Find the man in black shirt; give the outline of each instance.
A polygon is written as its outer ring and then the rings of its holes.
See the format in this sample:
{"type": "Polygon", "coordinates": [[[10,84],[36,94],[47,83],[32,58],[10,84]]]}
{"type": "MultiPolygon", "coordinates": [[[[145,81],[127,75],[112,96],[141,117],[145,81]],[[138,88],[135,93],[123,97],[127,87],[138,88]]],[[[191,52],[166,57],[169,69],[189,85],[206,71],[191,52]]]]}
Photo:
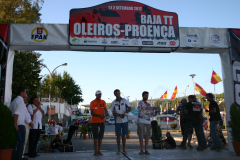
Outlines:
{"type": "MultiPolygon", "coordinates": [[[[188,99],[184,98],[181,100],[181,104],[177,107],[177,113],[181,112],[180,113],[180,123],[182,135],[184,135],[185,130],[187,121],[188,121],[188,116],[185,112],[184,110],[186,109],[187,104],[187,100],[188,99]]],[[[193,129],[191,130],[190,128],[190,134],[188,136],[188,142],[187,146],[191,149],[193,148],[191,144],[191,140],[193,131],[193,129]]]]}
{"type": "Polygon", "coordinates": [[[210,134],[212,137],[214,145],[211,149],[212,150],[214,150],[221,151],[222,147],[221,141],[220,140],[218,136],[217,135],[217,131],[216,133],[217,128],[217,124],[218,126],[220,119],[221,121],[221,117],[219,107],[217,103],[213,100],[213,94],[209,93],[206,95],[206,99],[210,102],[209,107],[209,111],[207,109],[206,112],[209,112],[210,119],[210,134]]]}
{"type": "Polygon", "coordinates": [[[60,138],[60,137],[59,133],[57,136],[56,134],[56,137],[53,141],[51,147],[52,145],[52,151],[55,152],[62,152],[63,150],[63,146],[67,146],[70,144],[63,144],[60,138]]]}
{"type": "Polygon", "coordinates": [[[179,146],[178,147],[182,149],[186,149],[186,141],[189,134],[191,134],[192,129],[194,126],[196,133],[199,143],[197,149],[199,151],[203,151],[203,150],[206,146],[206,141],[203,140],[204,136],[203,130],[200,129],[201,125],[200,126],[201,122],[202,113],[201,104],[200,102],[196,100],[196,96],[194,95],[189,95],[188,98],[189,102],[188,102],[186,107],[185,112],[188,116],[188,120],[187,122],[185,131],[183,136],[183,140],[179,146]],[[204,143],[205,141],[205,145],[204,143]]]}
{"type": "Polygon", "coordinates": [[[167,139],[161,140],[155,140],[155,142],[161,142],[165,141],[165,143],[164,147],[167,149],[175,149],[176,147],[176,143],[174,139],[171,135],[170,132],[167,132],[166,135],[167,139]]]}

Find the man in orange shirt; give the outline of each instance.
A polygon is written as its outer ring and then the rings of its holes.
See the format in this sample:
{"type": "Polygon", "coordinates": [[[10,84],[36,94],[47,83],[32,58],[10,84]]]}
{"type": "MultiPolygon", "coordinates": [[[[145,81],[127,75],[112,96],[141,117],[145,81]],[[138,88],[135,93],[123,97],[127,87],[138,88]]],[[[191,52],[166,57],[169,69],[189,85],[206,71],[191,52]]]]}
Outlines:
{"type": "Polygon", "coordinates": [[[100,151],[105,128],[105,116],[108,116],[108,112],[106,107],[106,103],[105,101],[101,99],[102,92],[99,90],[97,90],[95,94],[97,98],[90,103],[90,107],[92,118],[92,130],[94,141],[94,147],[95,151],[94,155],[97,156],[103,155],[100,151]],[[98,128],[100,128],[100,131],[98,131],[98,128]]]}

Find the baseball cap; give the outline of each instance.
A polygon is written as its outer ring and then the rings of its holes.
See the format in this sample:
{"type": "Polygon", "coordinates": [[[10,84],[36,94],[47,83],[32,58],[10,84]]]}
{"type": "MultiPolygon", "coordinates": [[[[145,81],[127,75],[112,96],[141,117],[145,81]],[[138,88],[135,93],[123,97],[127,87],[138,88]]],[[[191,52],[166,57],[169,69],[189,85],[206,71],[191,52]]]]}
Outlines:
{"type": "Polygon", "coordinates": [[[95,94],[98,95],[98,94],[102,94],[103,93],[99,90],[97,90],[95,94]]]}
{"type": "Polygon", "coordinates": [[[180,101],[183,102],[187,102],[187,100],[188,99],[184,98],[180,101]]]}

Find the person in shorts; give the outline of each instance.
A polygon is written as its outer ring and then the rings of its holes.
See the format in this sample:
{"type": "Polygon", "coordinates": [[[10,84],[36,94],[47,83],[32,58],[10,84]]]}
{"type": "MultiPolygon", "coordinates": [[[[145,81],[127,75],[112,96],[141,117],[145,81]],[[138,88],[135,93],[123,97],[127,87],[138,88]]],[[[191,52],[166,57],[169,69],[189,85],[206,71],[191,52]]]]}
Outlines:
{"type": "Polygon", "coordinates": [[[94,148],[95,150],[94,155],[97,156],[103,155],[100,150],[101,150],[101,146],[104,133],[105,127],[105,116],[108,116],[108,112],[106,107],[106,103],[105,101],[101,99],[102,93],[100,90],[97,90],[95,94],[97,98],[90,103],[90,107],[92,118],[92,129],[94,141],[94,148]]]}
{"type": "Polygon", "coordinates": [[[152,110],[160,110],[160,107],[151,107],[150,103],[147,102],[149,94],[147,91],[144,91],[142,94],[143,100],[139,102],[138,107],[139,112],[138,119],[137,129],[137,133],[139,137],[140,146],[141,152],[140,150],[139,155],[143,155],[144,153],[147,155],[149,155],[150,154],[147,149],[148,147],[148,142],[150,138],[150,131],[151,123],[150,118],[152,113],[153,114],[152,110]],[[145,152],[143,152],[143,139],[145,139],[145,152]]]}
{"type": "Polygon", "coordinates": [[[117,137],[117,144],[118,148],[117,155],[120,155],[120,138],[122,135],[123,153],[126,154],[127,154],[125,146],[126,146],[126,135],[128,135],[128,118],[125,114],[130,112],[131,110],[131,106],[128,101],[120,96],[120,94],[121,94],[119,89],[115,89],[117,90],[114,90],[114,94],[116,97],[116,99],[112,102],[111,107],[111,112],[112,110],[114,117],[115,115],[115,133],[117,137]]]}

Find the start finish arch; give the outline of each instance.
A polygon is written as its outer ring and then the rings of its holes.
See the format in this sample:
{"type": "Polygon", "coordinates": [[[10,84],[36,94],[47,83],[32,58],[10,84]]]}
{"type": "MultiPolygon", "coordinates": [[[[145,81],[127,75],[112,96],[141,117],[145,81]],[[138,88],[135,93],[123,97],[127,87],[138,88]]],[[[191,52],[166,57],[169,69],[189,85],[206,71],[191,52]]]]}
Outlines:
{"type": "MultiPolygon", "coordinates": [[[[113,1],[92,7],[81,9],[72,9],[70,12],[70,19],[69,24],[0,24],[0,61],[1,67],[0,100],[9,107],[11,100],[12,92],[11,88],[14,57],[14,50],[29,50],[52,51],[60,50],[63,51],[81,51],[104,52],[128,52],[151,53],[169,53],[173,52],[186,53],[219,54],[221,60],[224,90],[226,114],[226,121],[230,121],[230,107],[233,102],[240,104],[240,81],[238,81],[238,70],[240,70],[240,29],[214,28],[198,28],[178,27],[178,17],[176,13],[162,11],[140,3],[131,1],[113,1]]],[[[232,142],[230,133],[228,131],[228,142],[232,142]]],[[[230,151],[233,151],[232,145],[229,146],[230,151]]]]}

